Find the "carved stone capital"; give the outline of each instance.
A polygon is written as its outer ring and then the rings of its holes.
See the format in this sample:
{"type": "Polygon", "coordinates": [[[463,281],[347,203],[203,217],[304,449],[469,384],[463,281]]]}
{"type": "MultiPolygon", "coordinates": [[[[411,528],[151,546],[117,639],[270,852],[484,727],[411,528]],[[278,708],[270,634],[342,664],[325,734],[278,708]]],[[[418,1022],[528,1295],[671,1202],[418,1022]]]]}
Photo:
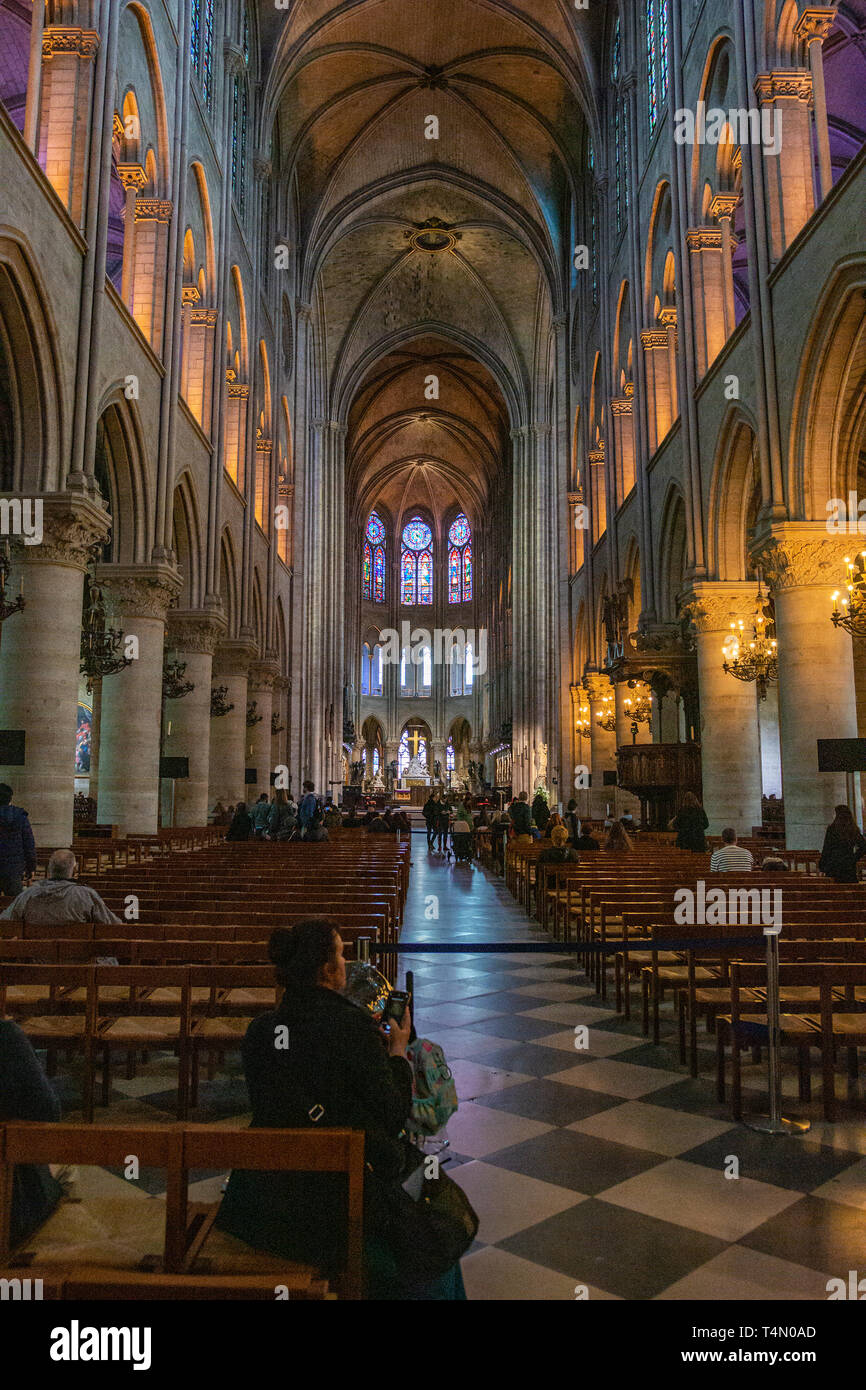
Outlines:
{"type": "Polygon", "coordinates": [[[676,329],[677,321],[677,310],[675,305],[669,305],[661,308],[658,314],[658,320],[666,329],[671,328],[676,329]]]}
{"type": "Polygon", "coordinates": [[[70,54],[89,59],[94,57],[98,49],[100,40],[98,32],[77,27],[68,27],[52,26],[44,30],[42,44],[43,59],[70,54]]]}
{"type": "Polygon", "coordinates": [[[641,344],[646,351],[662,350],[667,351],[669,343],[668,338],[668,334],[666,329],[651,329],[649,330],[642,330],[640,334],[641,344]]]}
{"type": "Polygon", "coordinates": [[[182,286],[182,304],[186,307],[191,307],[198,303],[200,296],[199,290],[194,286],[182,286]]]}
{"type": "Polygon", "coordinates": [[[251,666],[257,655],[256,646],[243,640],[229,639],[219,643],[214,654],[213,669],[213,677],[239,676],[247,677],[251,666]]]}
{"type": "Polygon", "coordinates": [[[604,440],[599,440],[596,449],[589,451],[588,456],[589,463],[594,466],[603,466],[605,459],[605,447],[604,440]]]}
{"type": "Polygon", "coordinates": [[[138,618],[165,621],[170,606],[175,600],[182,586],[180,576],[174,568],[167,565],[135,566],[102,565],[97,567],[96,578],[103,589],[107,614],[125,619],[138,618]]]}
{"type": "Polygon", "coordinates": [[[626,396],[621,398],[613,398],[610,402],[610,412],[613,417],[624,416],[631,417],[633,414],[634,403],[632,398],[626,396]]]}
{"type": "Polygon", "coordinates": [[[845,579],[845,558],[859,548],[859,538],[828,534],[824,522],[789,522],[772,526],[764,538],[757,537],[753,555],[760,563],[767,581],[774,591],[783,590],[813,585],[842,587],[845,579]]]}
{"type": "Polygon", "coordinates": [[[837,12],[837,6],[828,7],[811,7],[803,12],[794,27],[794,33],[798,39],[803,40],[808,44],[816,40],[823,41],[828,35],[836,18],[837,12]]]}
{"type": "MultiPolygon", "coordinates": [[[[25,544],[25,536],[8,536],[12,555],[17,559],[26,559],[28,564],[40,563],[64,566],[82,571],[87,568],[93,546],[107,540],[111,527],[110,517],[98,501],[77,493],[53,493],[28,496],[31,526],[41,511],[41,540],[35,544],[25,544]]],[[[3,493],[2,497],[15,500],[16,494],[3,493]]]]}
{"type": "Polygon", "coordinates": [[[228,387],[228,394],[229,398],[248,399],[250,392],[249,383],[229,382],[228,387]]]}
{"type": "Polygon", "coordinates": [[[699,633],[722,633],[728,631],[732,622],[742,621],[748,626],[755,613],[757,585],[753,580],[739,583],[719,583],[701,582],[694,584],[681,608],[682,615],[690,620],[699,633]]]}
{"type": "Polygon", "coordinates": [[[780,100],[796,100],[809,103],[812,98],[812,75],[807,69],[791,69],[779,70],[758,74],[754,83],[754,90],[759,101],[763,104],[780,100]]]}
{"type": "Polygon", "coordinates": [[[220,640],[224,637],[226,629],[226,619],[214,613],[207,613],[197,610],[171,610],[167,616],[166,646],[175,652],[213,655],[220,640]]]}
{"type": "Polygon", "coordinates": [[[736,193],[717,193],[712,200],[709,210],[711,216],[718,221],[731,219],[738,204],[740,195],[736,193]]]}
{"type": "Polygon", "coordinates": [[[160,223],[170,223],[173,211],[173,204],[171,200],[138,197],[136,201],[135,208],[135,222],[154,221],[160,223]]]}
{"type": "Polygon", "coordinates": [[[280,674],[278,668],[273,663],[267,661],[263,662],[253,662],[249,668],[248,687],[250,693],[273,691],[277,680],[280,674]]]}
{"type": "Polygon", "coordinates": [[[701,226],[687,229],[686,240],[689,250],[694,252],[717,251],[722,250],[722,238],[720,229],[712,227],[701,226]]]}
{"type": "Polygon", "coordinates": [[[256,179],[263,182],[271,176],[272,172],[272,165],[270,160],[264,157],[256,156],[253,160],[253,172],[256,179]]]}
{"type": "Polygon", "coordinates": [[[133,189],[140,190],[147,186],[148,177],[144,169],[140,164],[132,163],[117,163],[117,169],[118,175],[125,190],[133,189]]]}
{"type": "Polygon", "coordinates": [[[584,679],[584,686],[589,696],[591,705],[595,706],[601,704],[605,698],[613,693],[613,686],[609,677],[601,673],[588,673],[584,679]]]}
{"type": "Polygon", "coordinates": [[[215,326],[218,318],[218,311],[215,309],[206,309],[202,308],[193,310],[190,317],[191,324],[195,326],[201,325],[211,328],[215,326]]]}

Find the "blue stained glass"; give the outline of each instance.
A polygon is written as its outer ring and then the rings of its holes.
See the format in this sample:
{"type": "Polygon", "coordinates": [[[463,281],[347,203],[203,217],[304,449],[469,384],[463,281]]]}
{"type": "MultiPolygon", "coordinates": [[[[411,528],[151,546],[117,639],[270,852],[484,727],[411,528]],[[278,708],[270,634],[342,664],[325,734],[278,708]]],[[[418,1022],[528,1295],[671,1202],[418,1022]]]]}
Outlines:
{"type": "Polygon", "coordinates": [[[402,537],[404,545],[413,550],[419,551],[424,549],[432,543],[432,533],[429,527],[418,517],[414,517],[403,529],[402,537]]]}
{"type": "Polygon", "coordinates": [[[205,0],[204,21],[204,33],[202,83],[202,90],[207,106],[211,105],[212,94],[214,31],[214,0],[205,0]]]}
{"type": "Polygon", "coordinates": [[[375,511],[370,514],[367,525],[366,532],[367,539],[374,544],[379,544],[383,542],[385,537],[385,527],[375,511]]]}
{"type": "Polygon", "coordinates": [[[614,35],[612,51],[611,70],[612,79],[614,83],[618,83],[620,72],[621,36],[620,20],[617,18],[614,35]]]}
{"type": "Polygon", "coordinates": [[[232,191],[236,196],[238,179],[238,147],[240,104],[240,88],[239,79],[235,77],[233,85],[232,131],[231,174],[232,191]]]}
{"type": "Polygon", "coordinates": [[[660,75],[661,97],[662,101],[667,100],[669,76],[669,56],[668,47],[669,33],[668,29],[669,17],[669,0],[661,0],[660,11],[660,37],[659,41],[660,63],[660,75]]]}
{"type": "Polygon", "coordinates": [[[401,604],[410,605],[415,603],[416,587],[415,583],[416,575],[416,562],[414,554],[408,550],[404,550],[401,562],[401,604]]]}
{"type": "Polygon", "coordinates": [[[647,51],[649,111],[649,124],[650,134],[654,131],[658,115],[658,100],[656,70],[656,29],[655,0],[646,0],[646,15],[647,33],[646,37],[647,51]]]}
{"type": "Polygon", "coordinates": [[[198,72],[201,48],[200,39],[200,25],[199,0],[189,0],[191,8],[191,60],[193,68],[198,72]]]}
{"type": "Polygon", "coordinates": [[[383,546],[377,546],[375,550],[373,576],[373,597],[375,602],[382,603],[385,599],[385,552],[383,546]]]}
{"type": "Polygon", "coordinates": [[[369,543],[365,543],[363,554],[362,587],[362,597],[365,599],[370,599],[372,595],[372,552],[369,543]]]}
{"type": "Polygon", "coordinates": [[[621,164],[620,115],[620,108],[618,98],[615,104],[614,127],[615,159],[615,202],[617,231],[622,227],[622,187],[621,164]]]}
{"type": "Polygon", "coordinates": [[[244,58],[247,63],[249,62],[250,52],[249,31],[249,12],[245,9],[244,13],[243,36],[242,42],[244,58]]]}
{"type": "Polygon", "coordinates": [[[460,513],[450,527],[449,534],[449,538],[452,544],[456,546],[461,547],[466,544],[469,539],[471,534],[469,524],[465,514],[460,513]]]}
{"type": "Polygon", "coordinates": [[[464,601],[469,601],[472,597],[472,547],[468,543],[463,553],[463,597],[464,601]]]}
{"type": "Polygon", "coordinates": [[[433,588],[432,563],[432,551],[426,550],[421,553],[418,558],[418,603],[423,604],[432,604],[433,588]]]}
{"type": "Polygon", "coordinates": [[[248,103],[248,97],[245,85],[241,94],[241,117],[239,170],[239,209],[242,215],[245,211],[246,163],[246,146],[248,103]]]}
{"type": "Polygon", "coordinates": [[[454,604],[460,602],[461,586],[461,558],[460,553],[456,548],[452,548],[449,553],[448,566],[448,587],[449,603],[454,604]]]}

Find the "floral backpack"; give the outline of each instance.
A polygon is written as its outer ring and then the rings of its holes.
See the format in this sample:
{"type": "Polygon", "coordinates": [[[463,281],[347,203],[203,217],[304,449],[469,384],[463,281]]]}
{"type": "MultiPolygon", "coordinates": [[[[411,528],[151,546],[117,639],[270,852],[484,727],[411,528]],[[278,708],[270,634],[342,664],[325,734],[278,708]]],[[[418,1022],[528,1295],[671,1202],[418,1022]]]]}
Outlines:
{"type": "Polygon", "coordinates": [[[413,1068],[413,1097],[411,1114],[406,1128],[412,1133],[429,1136],[437,1133],[458,1109],[458,1098],[455,1084],[441,1047],[428,1039],[418,1038],[407,1047],[407,1057],[413,1068]]]}

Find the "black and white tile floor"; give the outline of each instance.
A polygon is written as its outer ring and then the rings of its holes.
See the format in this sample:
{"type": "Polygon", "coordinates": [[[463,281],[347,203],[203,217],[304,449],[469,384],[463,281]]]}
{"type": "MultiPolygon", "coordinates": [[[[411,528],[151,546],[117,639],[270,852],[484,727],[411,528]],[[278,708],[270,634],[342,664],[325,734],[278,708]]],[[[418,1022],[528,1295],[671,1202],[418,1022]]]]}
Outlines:
{"type": "MultiPolygon", "coordinates": [[[[734,1122],[715,1097],[711,1051],[697,1082],[678,1063],[675,1042],[655,1048],[644,1040],[637,1021],[626,1022],[598,1000],[575,963],[552,947],[548,954],[404,954],[400,968],[415,970],[417,1029],[443,1046],[457,1080],[460,1108],[448,1125],[448,1169],[469,1195],[481,1218],[478,1241],[462,1263],[468,1296],[476,1300],[573,1300],[583,1288],[591,1299],[674,1300],[825,1300],[828,1279],[866,1269],[866,1106],[860,1086],[837,1077],[843,1116],[834,1126],[822,1123],[819,1097],[807,1108],[796,1101],[796,1076],[786,1068],[783,1086],[795,1112],[812,1117],[812,1130],[803,1138],[771,1139],[734,1122]],[[588,1026],[588,1048],[575,1050],[575,1026],[588,1026]],[[732,1156],[738,1160],[739,1177],[728,1177],[732,1156]]],[[[423,835],[416,834],[403,942],[543,942],[497,878],[474,866],[459,866],[427,854],[423,835]]],[[[96,1116],[123,1123],[174,1119],[175,1063],[157,1054],[130,1080],[115,1078],[110,1109],[96,1116]]],[[[213,1082],[202,1081],[200,1108],[191,1118],[235,1126],[250,1118],[238,1057],[213,1082]]],[[[79,1191],[104,1196],[131,1192],[120,1172],[91,1169],[83,1171],[79,1191]]],[[[763,1066],[746,1067],[746,1108],[760,1111],[766,1099],[763,1066]]],[[[224,1174],[200,1174],[192,1197],[213,1199],[224,1174]]],[[[142,1174],[135,1198],[161,1197],[162,1174],[142,1174]]],[[[58,1081],[67,1118],[75,1118],[78,1089],[58,1081]]]]}

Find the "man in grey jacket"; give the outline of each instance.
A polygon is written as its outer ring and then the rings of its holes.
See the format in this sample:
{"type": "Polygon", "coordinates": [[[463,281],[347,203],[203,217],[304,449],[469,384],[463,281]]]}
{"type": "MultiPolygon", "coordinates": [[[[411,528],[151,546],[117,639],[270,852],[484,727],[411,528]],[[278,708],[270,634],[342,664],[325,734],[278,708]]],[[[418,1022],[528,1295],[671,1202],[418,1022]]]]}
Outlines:
{"type": "Polygon", "coordinates": [[[37,882],[20,893],[0,916],[1,920],[18,920],[31,925],[46,926],[74,922],[96,922],[106,924],[120,924],[120,919],[108,909],[96,891],[75,881],[77,874],[77,862],[71,850],[56,850],[49,859],[46,879],[37,882]]]}

